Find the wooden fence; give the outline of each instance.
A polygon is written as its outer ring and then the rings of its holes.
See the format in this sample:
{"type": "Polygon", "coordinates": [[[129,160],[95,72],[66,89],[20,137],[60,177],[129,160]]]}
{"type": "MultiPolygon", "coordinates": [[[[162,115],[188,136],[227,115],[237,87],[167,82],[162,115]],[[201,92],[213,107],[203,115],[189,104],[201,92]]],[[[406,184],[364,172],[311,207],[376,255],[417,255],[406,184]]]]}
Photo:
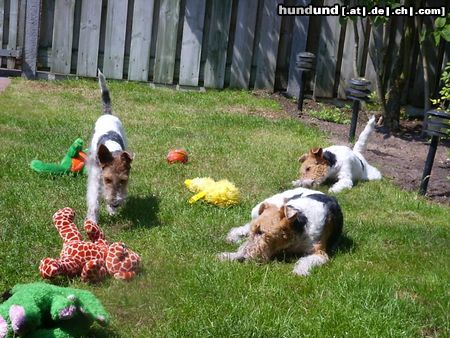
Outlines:
{"type": "MultiPolygon", "coordinates": [[[[289,95],[297,96],[299,88],[299,72],[296,68],[296,54],[306,50],[317,54],[316,75],[308,81],[308,89],[313,91],[315,97],[344,98],[348,80],[355,76],[353,67],[354,37],[353,24],[341,25],[337,16],[277,16],[277,4],[308,6],[310,0],[29,0],[0,0],[0,75],[22,71],[28,74],[52,77],[59,75],[72,75],[95,77],[97,68],[101,68],[108,78],[150,82],[157,84],[215,88],[286,90],[289,95]]],[[[409,61],[413,70],[404,95],[404,103],[423,104],[423,72],[418,47],[411,52],[409,61]]],[[[374,85],[375,76],[371,60],[367,55],[367,47],[371,42],[367,27],[366,34],[359,30],[362,55],[358,60],[358,67],[374,85]]],[[[437,88],[439,76],[446,61],[450,60],[450,47],[447,43],[444,53],[433,52],[430,61],[432,91],[437,88]]],[[[312,5],[334,5],[339,1],[313,0],[312,5]]],[[[392,27],[401,35],[403,21],[399,17],[392,27]]],[[[447,0],[435,0],[433,4],[440,3],[444,6],[447,0]]]]}

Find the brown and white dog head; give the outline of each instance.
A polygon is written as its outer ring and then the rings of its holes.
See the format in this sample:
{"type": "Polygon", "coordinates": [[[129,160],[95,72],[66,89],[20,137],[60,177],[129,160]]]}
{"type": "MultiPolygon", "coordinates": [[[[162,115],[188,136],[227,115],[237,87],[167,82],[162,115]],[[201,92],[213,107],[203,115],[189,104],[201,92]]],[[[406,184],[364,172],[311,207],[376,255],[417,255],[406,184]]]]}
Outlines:
{"type": "Polygon", "coordinates": [[[104,144],[100,144],[97,151],[97,157],[102,171],[103,189],[103,194],[106,201],[108,210],[111,214],[115,213],[116,209],[125,202],[127,196],[129,176],[130,175],[131,165],[134,155],[126,151],[111,152],[104,144]]]}
{"type": "Polygon", "coordinates": [[[261,203],[259,210],[259,216],[251,222],[249,238],[249,242],[246,248],[246,255],[250,258],[263,261],[267,261],[285,250],[288,250],[299,242],[299,237],[302,233],[306,220],[298,211],[288,206],[284,206],[280,208],[272,204],[266,203],[261,203]]]}
{"type": "Polygon", "coordinates": [[[324,153],[322,148],[311,148],[308,153],[304,154],[298,159],[301,164],[299,172],[301,184],[301,186],[306,187],[318,186],[324,182],[327,178],[330,169],[333,164],[331,159],[324,153]]]}

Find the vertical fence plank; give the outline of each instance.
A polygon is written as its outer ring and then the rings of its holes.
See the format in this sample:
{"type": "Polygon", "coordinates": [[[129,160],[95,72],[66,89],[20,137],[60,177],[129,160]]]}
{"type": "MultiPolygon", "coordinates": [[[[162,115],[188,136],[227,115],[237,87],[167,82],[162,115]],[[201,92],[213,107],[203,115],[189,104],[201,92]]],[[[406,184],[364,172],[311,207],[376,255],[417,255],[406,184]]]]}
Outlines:
{"type": "MultiPolygon", "coordinates": [[[[319,42],[317,57],[317,62],[314,87],[314,97],[332,97],[334,88],[336,68],[337,59],[339,44],[339,40],[341,28],[339,21],[339,17],[335,16],[323,16],[321,19],[321,24],[319,42]]],[[[331,6],[335,5],[336,1],[325,0],[323,5],[331,6]]]]}
{"type": "Polygon", "coordinates": [[[52,56],[51,72],[55,73],[68,74],[70,73],[72,50],[73,29],[74,17],[75,0],[58,0],[55,3],[54,28],[53,29],[52,56]]]}
{"type": "Polygon", "coordinates": [[[232,7],[232,0],[212,0],[211,17],[208,39],[207,54],[204,75],[204,83],[205,87],[214,88],[223,88],[224,84],[226,60],[228,41],[229,29],[232,7]]]}
{"type": "MultiPolygon", "coordinates": [[[[50,49],[52,45],[53,23],[55,3],[55,0],[47,0],[43,1],[42,1],[40,21],[41,23],[39,29],[39,49],[50,49]]],[[[27,14],[28,16],[28,11],[27,14]]]]}
{"type": "Polygon", "coordinates": [[[249,86],[253,49],[254,43],[257,12],[258,4],[258,0],[247,0],[245,1],[240,1],[238,5],[238,10],[236,22],[236,27],[232,59],[230,81],[230,87],[237,88],[247,89],[249,86]]]}
{"type": "Polygon", "coordinates": [[[27,79],[34,79],[36,76],[37,61],[38,47],[38,42],[40,22],[40,16],[41,0],[27,0],[26,13],[25,37],[24,46],[23,69],[23,73],[27,79]]]}
{"type": "Polygon", "coordinates": [[[109,0],[108,2],[105,35],[105,46],[104,51],[103,72],[107,78],[122,79],[123,77],[124,58],[126,30],[127,18],[128,0],[109,0]]]}
{"type": "MultiPolygon", "coordinates": [[[[4,0],[0,0],[0,49],[2,49],[3,43],[3,38],[4,20],[4,0]]],[[[2,59],[0,56],[0,69],[2,65],[2,59]]]]}
{"type": "Polygon", "coordinates": [[[21,49],[23,49],[25,34],[25,29],[26,9],[26,0],[20,0],[19,11],[19,17],[17,39],[17,49],[23,50],[21,49]]]}
{"type": "Polygon", "coordinates": [[[131,40],[130,59],[129,63],[128,78],[129,80],[148,81],[150,50],[152,32],[154,1],[152,0],[134,0],[133,20],[131,40]]]}
{"type": "Polygon", "coordinates": [[[80,32],[78,48],[77,69],[77,74],[81,76],[87,76],[96,77],[97,70],[99,43],[101,18],[102,0],[83,0],[81,9],[80,32]]]}
{"type": "Polygon", "coordinates": [[[359,55],[355,55],[356,52],[355,47],[355,32],[353,22],[350,20],[348,20],[346,26],[346,31],[344,45],[343,49],[344,51],[342,58],[341,68],[340,71],[338,93],[337,91],[338,98],[346,98],[346,94],[345,91],[348,86],[348,81],[352,78],[360,76],[359,71],[361,69],[359,63],[361,60],[361,55],[364,51],[363,52],[364,42],[364,33],[359,25],[358,29],[358,37],[359,55]],[[355,57],[357,57],[360,59],[356,59],[356,73],[355,70],[355,57]]]}
{"type": "Polygon", "coordinates": [[[274,86],[278,48],[280,36],[281,18],[277,13],[277,8],[278,0],[264,0],[264,4],[262,8],[261,26],[260,27],[261,32],[257,51],[256,74],[254,87],[257,89],[268,89],[273,90],[274,86]]]}
{"type": "Polygon", "coordinates": [[[339,70],[338,68],[338,77],[336,80],[335,88],[337,85],[337,97],[341,99],[346,97],[345,91],[348,84],[349,79],[359,76],[355,72],[353,66],[355,54],[355,33],[353,27],[353,22],[349,19],[345,24],[345,33],[343,47],[342,59],[338,62],[337,66],[341,65],[339,70]]]}
{"type": "MultiPolygon", "coordinates": [[[[8,39],[7,49],[14,50],[17,48],[17,33],[18,29],[19,9],[19,0],[10,0],[9,26],[8,39]]],[[[16,59],[12,57],[7,57],[7,69],[15,69],[15,63],[16,59]]]]}
{"type": "MultiPolygon", "coordinates": [[[[296,63],[296,58],[298,53],[306,51],[307,40],[308,36],[309,22],[309,16],[296,16],[295,18],[293,30],[293,36],[291,46],[291,51],[289,65],[288,83],[287,88],[287,93],[291,96],[298,97],[300,88],[300,72],[297,68],[296,63]]],[[[306,6],[310,4],[310,0],[298,0],[295,5],[302,6],[306,6]]]]}
{"type": "Polygon", "coordinates": [[[201,55],[203,35],[205,10],[206,4],[206,0],[186,0],[185,14],[184,19],[180,61],[180,66],[179,85],[198,86],[199,78],[201,55]]]}
{"type": "Polygon", "coordinates": [[[158,24],[158,28],[154,72],[154,82],[164,84],[172,84],[174,71],[176,50],[177,37],[180,5],[180,0],[161,0],[160,9],[160,19],[158,24]]]}

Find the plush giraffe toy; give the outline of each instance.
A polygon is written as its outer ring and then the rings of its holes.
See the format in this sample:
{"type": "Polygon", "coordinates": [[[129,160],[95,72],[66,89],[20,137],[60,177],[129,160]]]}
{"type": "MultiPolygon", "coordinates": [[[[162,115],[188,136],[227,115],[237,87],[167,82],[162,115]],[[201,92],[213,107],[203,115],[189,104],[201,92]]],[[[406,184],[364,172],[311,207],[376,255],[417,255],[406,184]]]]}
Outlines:
{"type": "Polygon", "coordinates": [[[59,258],[55,259],[51,258],[44,258],[39,265],[39,269],[41,276],[45,279],[49,279],[59,275],[65,275],[72,276],[81,275],[82,281],[96,282],[100,281],[108,274],[117,279],[129,280],[133,278],[139,267],[140,259],[139,255],[129,249],[121,242],[117,242],[110,244],[105,240],[103,232],[96,223],[90,220],[85,220],[84,224],[84,228],[91,242],[83,241],[81,234],[73,222],[76,213],[70,208],[66,207],[56,212],[53,216],[53,221],[63,241],[63,247],[59,258]]]}

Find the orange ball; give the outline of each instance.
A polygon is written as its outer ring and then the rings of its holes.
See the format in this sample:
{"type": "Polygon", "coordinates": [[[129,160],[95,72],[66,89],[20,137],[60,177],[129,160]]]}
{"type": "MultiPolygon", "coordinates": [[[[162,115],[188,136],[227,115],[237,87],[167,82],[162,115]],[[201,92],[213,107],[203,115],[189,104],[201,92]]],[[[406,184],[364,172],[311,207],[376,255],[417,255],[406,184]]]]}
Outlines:
{"type": "Polygon", "coordinates": [[[175,150],[170,150],[166,158],[168,163],[171,164],[175,163],[176,162],[186,163],[188,160],[188,153],[183,149],[177,149],[175,150]]]}

